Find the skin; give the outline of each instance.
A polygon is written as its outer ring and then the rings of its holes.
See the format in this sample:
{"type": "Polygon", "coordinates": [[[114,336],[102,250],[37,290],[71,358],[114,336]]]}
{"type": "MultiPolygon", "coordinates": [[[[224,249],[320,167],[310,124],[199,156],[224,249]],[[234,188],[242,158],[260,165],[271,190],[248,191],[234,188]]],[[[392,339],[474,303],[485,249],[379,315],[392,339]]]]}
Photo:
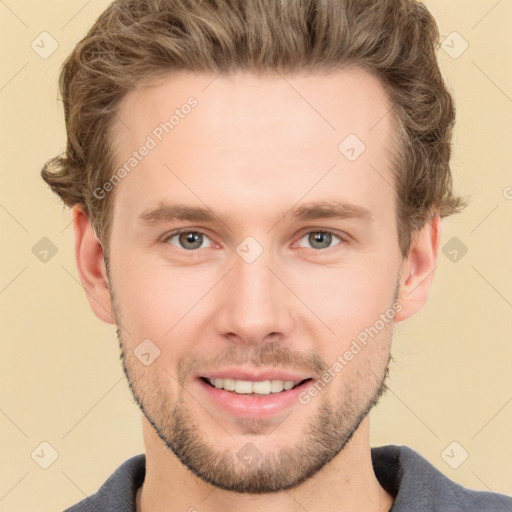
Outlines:
{"type": "Polygon", "coordinates": [[[396,194],[390,160],[394,132],[385,90],[374,76],[354,66],[327,75],[259,76],[239,73],[231,76],[179,72],[127,94],[120,105],[119,121],[114,130],[116,156],[121,166],[154,129],[192,95],[199,103],[113,190],[115,197],[109,259],[106,266],[102,247],[80,205],[73,208],[76,258],[81,279],[93,312],[103,321],[117,324],[123,364],[133,393],[142,410],[143,433],[146,452],[146,478],[136,497],[137,511],[196,510],[299,511],[388,511],[394,500],[377,481],[371,463],[368,412],[383,390],[390,357],[393,321],[388,323],[308,404],[297,403],[270,418],[240,419],[223,411],[209,401],[196,376],[202,372],[234,366],[251,369],[272,368],[300,371],[316,378],[348,350],[353,339],[399,301],[395,322],[404,320],[423,308],[433,278],[440,236],[440,220],[435,215],[414,237],[407,259],[400,255],[396,219],[396,194]],[[164,202],[209,208],[216,216],[213,222],[195,222],[171,219],[149,226],[139,223],[138,215],[164,202]],[[369,218],[295,220],[290,211],[309,202],[331,200],[368,209],[369,218]],[[341,154],[337,145],[351,132],[365,143],[367,149],[352,163],[341,154]],[[132,352],[146,338],[159,348],[160,356],[145,367],[132,352]],[[253,236],[264,252],[249,264],[235,250],[247,236],[253,236]],[[186,249],[172,232],[179,227],[205,232],[196,249],[186,249]],[[244,465],[236,456],[250,442],[261,456],[260,464],[244,465]],[[322,249],[307,235],[326,229],[334,234],[322,249]]]}

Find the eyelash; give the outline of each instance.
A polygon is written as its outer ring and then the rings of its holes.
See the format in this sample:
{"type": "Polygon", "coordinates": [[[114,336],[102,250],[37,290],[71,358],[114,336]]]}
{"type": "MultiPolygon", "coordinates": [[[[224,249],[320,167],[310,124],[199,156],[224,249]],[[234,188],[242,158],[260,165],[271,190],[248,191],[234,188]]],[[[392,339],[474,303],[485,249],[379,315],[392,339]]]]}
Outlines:
{"type": "MultiPolygon", "coordinates": [[[[317,233],[328,234],[340,240],[338,244],[324,249],[320,249],[308,248],[316,252],[323,252],[342,244],[348,241],[342,236],[333,231],[325,229],[310,229],[309,231],[305,231],[300,234],[297,240],[301,240],[304,236],[313,233],[317,233]]],[[[181,229],[174,231],[164,237],[163,243],[169,243],[169,240],[174,237],[183,233],[189,233],[200,234],[210,239],[207,233],[199,229],[193,229],[188,228],[184,229],[181,229]]],[[[198,249],[191,250],[187,250],[179,247],[176,247],[190,253],[197,252],[198,249]]],[[[303,247],[299,247],[302,249],[307,249],[303,247]]]]}

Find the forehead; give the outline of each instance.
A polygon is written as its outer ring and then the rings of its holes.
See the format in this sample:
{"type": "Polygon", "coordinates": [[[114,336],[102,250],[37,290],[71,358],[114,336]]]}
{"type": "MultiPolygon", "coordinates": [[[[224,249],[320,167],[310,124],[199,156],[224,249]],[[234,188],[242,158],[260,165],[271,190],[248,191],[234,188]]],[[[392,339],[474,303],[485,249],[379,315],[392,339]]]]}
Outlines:
{"type": "Polygon", "coordinates": [[[227,75],[184,71],[169,73],[125,95],[120,104],[118,121],[114,127],[114,133],[124,139],[132,139],[140,132],[149,133],[161,122],[167,120],[191,98],[196,98],[199,107],[187,124],[193,123],[195,118],[201,118],[195,125],[195,140],[190,140],[184,130],[176,130],[170,142],[180,146],[185,143],[231,146],[235,144],[252,145],[269,142],[270,135],[269,128],[278,127],[286,128],[277,142],[281,144],[304,142],[307,146],[308,141],[300,138],[317,132],[326,137],[325,144],[335,143],[348,131],[366,140],[377,124],[383,129],[387,123],[382,119],[389,111],[390,107],[386,93],[379,80],[368,71],[355,65],[328,73],[282,75],[278,72],[259,76],[246,72],[240,72],[227,75]]]}
{"type": "Polygon", "coordinates": [[[213,193],[231,195],[242,190],[246,201],[258,201],[263,194],[286,200],[283,194],[289,193],[290,201],[296,202],[316,180],[322,179],[324,187],[329,188],[331,179],[341,181],[356,194],[363,195],[363,181],[388,193],[391,180],[390,159],[395,150],[390,104],[384,89],[376,77],[359,67],[351,67],[328,73],[256,76],[250,73],[237,73],[229,75],[189,72],[174,72],[125,95],[121,103],[113,130],[115,154],[118,166],[125,166],[128,175],[116,186],[115,193],[124,196],[131,205],[141,210],[150,201],[155,202],[176,190],[179,183],[187,195],[197,203],[200,191],[204,198],[213,193]],[[133,155],[144,146],[152,147],[142,158],[133,155]],[[321,178],[334,168],[326,179],[321,178]]]}

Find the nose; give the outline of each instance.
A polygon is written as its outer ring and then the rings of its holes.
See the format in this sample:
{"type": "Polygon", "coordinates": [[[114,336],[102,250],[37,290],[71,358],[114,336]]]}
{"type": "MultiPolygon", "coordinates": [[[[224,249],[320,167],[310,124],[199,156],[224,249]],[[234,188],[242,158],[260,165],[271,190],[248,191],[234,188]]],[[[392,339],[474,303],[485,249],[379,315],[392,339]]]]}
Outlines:
{"type": "Polygon", "coordinates": [[[285,284],[285,272],[281,268],[277,258],[272,257],[270,251],[265,250],[255,261],[250,262],[234,251],[231,270],[222,282],[222,287],[217,293],[218,307],[215,318],[217,332],[222,336],[241,343],[252,344],[289,337],[293,326],[293,294],[285,284]]]}

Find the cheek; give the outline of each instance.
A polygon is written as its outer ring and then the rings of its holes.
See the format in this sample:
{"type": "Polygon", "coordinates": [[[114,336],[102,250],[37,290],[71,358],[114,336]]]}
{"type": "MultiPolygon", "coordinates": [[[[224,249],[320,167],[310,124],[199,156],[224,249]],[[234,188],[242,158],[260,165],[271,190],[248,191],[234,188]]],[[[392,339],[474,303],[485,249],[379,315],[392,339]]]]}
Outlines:
{"type": "MultiPolygon", "coordinates": [[[[371,265],[367,261],[345,267],[332,268],[312,267],[308,270],[308,279],[297,282],[294,289],[298,296],[302,298],[309,308],[334,334],[332,338],[338,348],[343,347],[367,328],[374,325],[379,319],[381,314],[392,314],[388,311],[393,302],[393,295],[398,277],[395,268],[386,269],[377,264],[371,265]]],[[[383,328],[380,321],[377,327],[383,328]]]]}
{"type": "Polygon", "coordinates": [[[179,269],[163,264],[154,264],[146,259],[131,257],[125,259],[116,267],[117,273],[112,277],[120,321],[129,333],[127,336],[135,342],[140,339],[150,338],[162,347],[173,339],[180,338],[183,331],[190,328],[188,319],[193,317],[194,308],[202,305],[202,301],[217,279],[215,272],[212,268],[179,269]]]}

